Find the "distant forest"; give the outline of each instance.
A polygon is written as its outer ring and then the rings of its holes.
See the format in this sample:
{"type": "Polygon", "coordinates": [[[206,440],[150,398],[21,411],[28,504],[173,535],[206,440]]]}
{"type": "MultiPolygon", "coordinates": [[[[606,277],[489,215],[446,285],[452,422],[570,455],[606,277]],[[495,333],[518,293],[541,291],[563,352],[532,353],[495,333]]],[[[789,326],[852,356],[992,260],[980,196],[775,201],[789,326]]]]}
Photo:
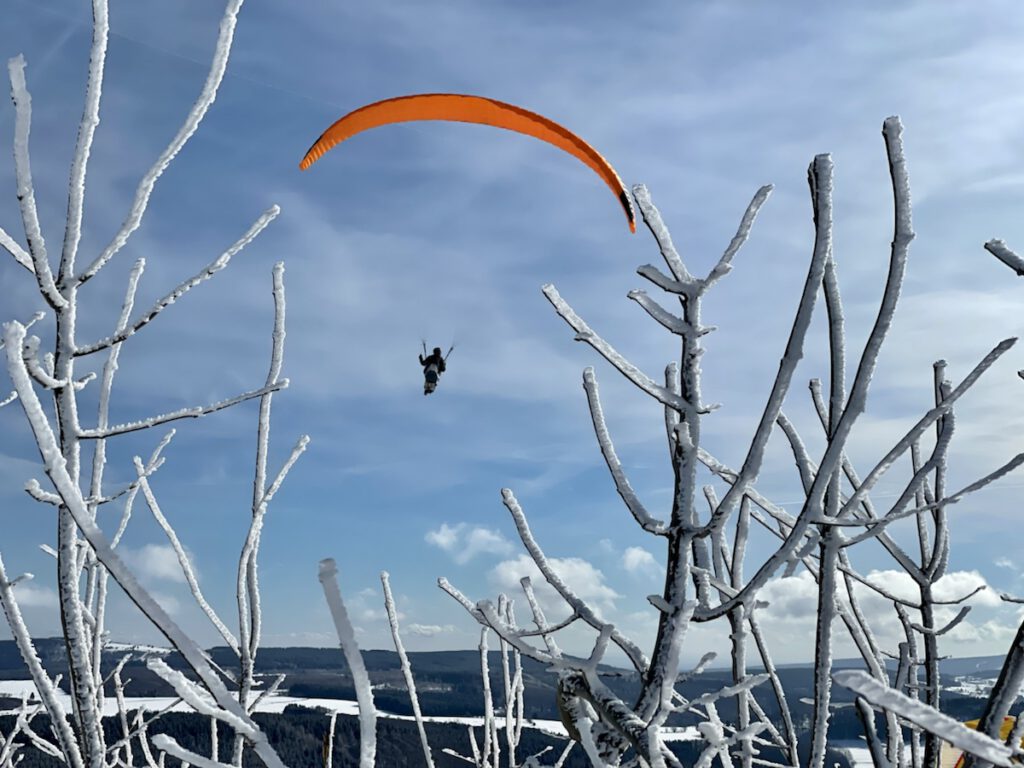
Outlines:
{"type": "MultiPolygon", "coordinates": [[[[410,653],[423,715],[457,717],[482,715],[483,707],[479,654],[473,651],[410,653]]],[[[282,690],[294,697],[356,699],[352,679],[340,649],[293,648],[261,648],[256,663],[260,675],[287,675],[282,690]]],[[[322,766],[322,751],[329,718],[325,712],[290,705],[283,714],[258,713],[255,717],[286,764],[293,766],[322,766]]],[[[396,653],[389,651],[364,651],[363,656],[375,688],[373,698],[382,713],[412,715],[412,709],[396,653]]],[[[382,718],[378,720],[379,766],[425,766],[415,722],[382,718]]],[[[542,664],[523,658],[525,718],[558,720],[553,676],[542,664]]],[[[210,754],[210,720],[196,714],[168,713],[153,724],[150,734],[168,733],[184,746],[201,754],[210,754]]],[[[811,667],[791,667],[778,670],[803,743],[810,725],[811,705],[800,700],[813,696],[811,667]]],[[[470,748],[465,724],[431,723],[427,727],[431,743],[439,746],[434,758],[437,768],[466,765],[461,760],[439,753],[441,744],[468,756],[470,748]]],[[[863,732],[848,691],[838,687],[834,692],[829,739],[836,741],[860,740],[863,732]]],[[[131,660],[123,670],[127,696],[170,696],[170,688],[139,660],[131,660]]],[[[358,721],[355,717],[337,717],[333,766],[358,766],[358,721]]],[[[732,683],[731,673],[724,669],[711,669],[676,686],[683,696],[691,699],[732,683]]],[[[960,721],[978,717],[984,700],[945,693],[942,710],[960,721]]],[[[0,641],[0,679],[27,678],[22,659],[11,641],[0,641]]],[[[525,728],[518,753],[520,759],[550,746],[560,753],[566,741],[525,728]]],[[[606,684],[626,701],[632,701],[639,690],[639,680],[632,673],[607,667],[606,684]]],[[[54,638],[36,642],[44,665],[54,675],[65,672],[61,640],[54,638]]],[[[493,650],[488,659],[496,712],[503,713],[501,657],[493,650]]],[[[700,754],[701,743],[674,742],[671,749],[688,765],[700,754]]],[[[25,749],[22,768],[62,765],[34,749],[25,749]]],[[[766,689],[756,695],[771,721],[780,724],[781,716],[776,700],[766,689]]],[[[735,698],[718,701],[719,714],[727,722],[736,717],[735,698]]],[[[231,664],[231,650],[214,647],[208,652],[215,663],[231,664]]],[[[675,715],[668,723],[674,726],[694,725],[699,721],[694,715],[675,715]]],[[[575,748],[566,763],[566,767],[587,765],[583,751],[575,748]]],[[[121,737],[115,719],[105,721],[109,744],[121,737]]],[[[176,653],[165,657],[170,666],[185,670],[186,664],[176,653]]],[[[221,750],[230,750],[230,736],[223,727],[219,738],[221,750]]],[[[112,652],[105,660],[104,669],[112,668],[121,655],[112,652]]],[[[846,759],[836,753],[825,763],[846,765],[846,759]]],[[[0,698],[0,708],[6,709],[18,703],[0,698]]],[[[260,765],[259,760],[247,753],[247,765],[260,765]]],[[[35,719],[37,730],[45,730],[45,719],[35,719]]],[[[884,720],[880,717],[877,724],[884,739],[884,720]]],[[[0,718],[0,728],[8,728],[7,718],[0,718]]],[[[762,759],[775,759],[765,750],[762,759]]],[[[179,764],[169,757],[168,768],[179,764]]]]}
{"type": "MultiPolygon", "coordinates": [[[[254,717],[286,765],[307,768],[323,765],[323,747],[330,720],[326,712],[289,706],[282,714],[257,713],[254,717]]],[[[425,768],[426,764],[414,722],[379,718],[377,726],[377,765],[389,768],[425,768]]],[[[208,718],[192,713],[169,713],[157,720],[150,729],[150,734],[167,733],[183,746],[200,754],[210,755],[211,730],[208,718]]],[[[432,757],[436,768],[464,768],[464,761],[440,751],[444,746],[465,755],[471,752],[466,726],[461,724],[432,723],[427,725],[427,732],[432,748],[432,757]]],[[[337,768],[357,768],[359,764],[358,718],[339,715],[336,725],[332,764],[337,768]]],[[[567,741],[524,728],[517,753],[518,761],[549,746],[556,756],[563,750],[567,741]]],[[[18,768],[59,768],[65,764],[29,746],[22,751],[24,758],[18,768]]],[[[701,741],[671,743],[670,747],[685,765],[693,765],[706,745],[701,741]]],[[[230,763],[231,739],[227,729],[222,726],[218,733],[219,758],[230,763]]],[[[582,748],[575,747],[564,764],[565,768],[590,768],[582,748]]],[[[108,743],[115,743],[121,735],[115,718],[107,718],[104,723],[108,743]]],[[[247,768],[260,768],[263,763],[250,751],[246,751],[243,765],[247,768]]],[[[829,765],[836,763],[845,768],[847,761],[840,752],[829,751],[829,765]]],[[[12,717],[0,717],[0,729],[9,729],[12,717]]],[[[46,731],[45,717],[32,721],[38,730],[46,731]]],[[[499,735],[503,748],[501,763],[508,766],[503,733],[499,735]]],[[[180,762],[167,756],[166,768],[178,768],[180,762]]],[[[144,766],[142,755],[135,754],[133,765],[144,766]]]]}

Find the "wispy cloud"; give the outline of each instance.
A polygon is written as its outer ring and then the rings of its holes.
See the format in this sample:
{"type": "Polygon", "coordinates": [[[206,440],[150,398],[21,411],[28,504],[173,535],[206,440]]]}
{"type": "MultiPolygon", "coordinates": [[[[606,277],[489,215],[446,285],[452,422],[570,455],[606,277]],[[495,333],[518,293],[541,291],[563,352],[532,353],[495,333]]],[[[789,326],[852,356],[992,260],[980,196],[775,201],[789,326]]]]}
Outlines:
{"type": "Polygon", "coordinates": [[[624,551],[622,558],[622,564],[624,569],[631,574],[637,574],[652,577],[659,575],[663,572],[663,568],[656,560],[653,554],[647,550],[641,547],[631,546],[624,551]]]}
{"type": "MultiPolygon", "coordinates": [[[[141,580],[151,582],[167,582],[186,583],[186,579],[176,553],[170,544],[147,544],[137,548],[123,547],[118,550],[122,557],[133,571],[141,580]]],[[[198,580],[199,576],[194,555],[189,554],[187,547],[186,552],[189,556],[193,568],[198,580]]]]}
{"type": "Polygon", "coordinates": [[[407,626],[407,631],[412,634],[423,637],[433,637],[441,634],[454,632],[456,628],[452,625],[429,625],[413,623],[407,626]]]}
{"type": "MultiPolygon", "coordinates": [[[[606,583],[606,577],[601,570],[582,558],[570,557],[566,558],[551,558],[547,561],[556,574],[583,600],[603,616],[613,612],[620,594],[606,583]]],[[[511,596],[522,594],[521,579],[526,576],[530,576],[536,595],[545,609],[552,612],[551,618],[566,613],[566,605],[554,589],[548,584],[532,559],[528,555],[522,554],[512,559],[501,561],[490,570],[489,579],[494,587],[511,596]]]]}
{"type": "Polygon", "coordinates": [[[465,564],[479,555],[506,555],[512,551],[512,545],[500,531],[470,525],[466,523],[459,523],[453,526],[443,523],[438,529],[428,532],[424,538],[427,542],[452,555],[455,562],[459,564],[465,564]]]}
{"type": "MultiPolygon", "coordinates": [[[[542,112],[576,130],[613,162],[627,183],[647,183],[689,267],[698,274],[714,265],[757,186],[777,184],[731,274],[706,297],[703,320],[717,326],[702,360],[704,396],[725,406],[702,421],[702,438],[717,457],[739,467],[790,328],[813,237],[804,169],[815,154],[830,150],[836,163],[836,253],[847,319],[850,367],[874,318],[891,241],[891,198],[879,125],[892,112],[904,116],[917,234],[893,330],[873,379],[868,411],[855,428],[848,453],[862,471],[930,405],[932,362],[943,357],[955,382],[1013,327],[1021,289],[979,246],[991,236],[1024,245],[1020,190],[1023,59],[1015,55],[1024,26],[1014,0],[994,0],[983,9],[924,1],[806,10],[653,3],[626,17],[601,2],[584,14],[549,3],[425,6],[410,0],[364,6],[314,0],[300,8],[246,5],[222,92],[197,135],[157,185],[149,217],[125,251],[83,291],[78,333],[84,341],[110,333],[132,261],[147,257],[138,311],[216,257],[267,205],[281,203],[283,215],[221,275],[190,294],[123,348],[112,415],[120,421],[223,398],[263,383],[272,316],[268,278],[273,261],[287,259],[289,391],[275,398],[274,436],[312,433],[313,442],[268,516],[264,562],[266,635],[284,638],[323,607],[307,595],[303,557],[313,562],[329,542],[357,542],[344,553],[349,583],[369,584],[387,567],[416,602],[414,627],[457,627],[419,554],[425,539],[481,582],[514,592],[522,573],[537,575],[497,523],[439,523],[472,519],[511,484],[567,579],[608,615],[647,631],[653,612],[631,594],[660,568],[658,557],[632,545],[633,520],[603,513],[618,500],[601,464],[580,385],[582,367],[596,366],[610,432],[638,494],[660,515],[670,508],[662,412],[574,337],[539,293],[551,281],[593,327],[656,380],[679,347],[624,296],[644,283],[633,270],[658,256],[647,232],[627,235],[614,199],[586,168],[541,142],[471,125],[398,125],[356,137],[304,174],[294,167],[305,146],[334,119],[361,104],[406,92],[447,90],[487,94],[542,112]],[[438,393],[424,399],[415,356],[422,338],[459,347],[438,393]],[[604,571],[578,556],[593,551],[604,571]]],[[[221,9],[197,4],[171,11],[127,5],[113,8],[108,81],[89,174],[81,262],[103,248],[124,217],[139,179],[166,144],[202,85],[221,9]]],[[[33,95],[33,171],[45,235],[59,244],[89,44],[88,9],[65,10],[14,0],[0,25],[0,60],[24,51],[33,95]]],[[[161,497],[187,513],[175,518],[211,582],[233,584],[232,559],[251,498],[253,404],[181,426],[159,478],[161,497]]],[[[958,488],[1016,454],[1024,420],[1016,394],[1017,350],[1003,360],[959,403],[948,487],[958,488]]],[[[17,524],[4,526],[4,555],[13,571],[35,569],[36,545],[52,536],[52,521],[22,492],[25,480],[39,474],[37,453],[17,403],[0,412],[0,492],[17,524]]],[[[980,583],[971,568],[1012,558],[991,530],[1016,513],[1014,493],[950,507],[950,530],[970,541],[947,595],[980,583]]],[[[766,615],[784,642],[804,636],[816,589],[801,576],[768,584],[766,615]]],[[[972,619],[944,637],[997,650],[1005,628],[989,593],[975,597],[972,619]]],[[[164,544],[123,550],[141,577],[185,593],[176,559],[164,544]]],[[[7,316],[27,317],[40,305],[33,281],[3,253],[0,274],[7,316]]],[[[773,439],[758,486],[800,497],[790,455],[773,439]]],[[[110,444],[110,485],[131,477],[131,455],[149,453],[157,437],[138,434],[110,444]]],[[[794,382],[828,374],[820,311],[794,382]]],[[[786,410],[820,456],[820,425],[796,383],[786,410]]],[[[386,645],[378,593],[353,597],[353,613],[386,645]]],[[[17,200],[0,194],[0,225],[21,239],[17,200]]],[[[0,189],[15,189],[9,153],[0,165],[0,189]]],[[[0,142],[10,143],[13,116],[0,108],[0,142]]],[[[95,415],[94,388],[82,390],[84,422],[95,415]]],[[[447,630],[431,636],[438,644],[473,642],[447,630]]]]}
{"type": "Polygon", "coordinates": [[[21,608],[55,608],[57,604],[57,594],[53,589],[28,582],[22,582],[15,587],[14,592],[15,598],[21,608]]]}

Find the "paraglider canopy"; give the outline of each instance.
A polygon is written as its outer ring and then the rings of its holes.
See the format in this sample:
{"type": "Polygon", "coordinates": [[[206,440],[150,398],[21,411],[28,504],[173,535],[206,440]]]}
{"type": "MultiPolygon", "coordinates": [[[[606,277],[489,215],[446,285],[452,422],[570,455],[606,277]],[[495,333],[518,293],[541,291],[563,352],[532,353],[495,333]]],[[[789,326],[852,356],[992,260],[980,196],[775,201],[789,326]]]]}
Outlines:
{"type": "Polygon", "coordinates": [[[615,170],[602,155],[577,135],[546,117],[511,104],[480,96],[441,93],[408,95],[376,102],[352,111],[332,124],[309,149],[300,163],[300,169],[305,170],[336,145],[365,130],[388,124],[413,121],[434,120],[484,124],[532,136],[553,145],[574,156],[597,173],[617,196],[626,216],[631,232],[636,232],[635,216],[629,194],[615,170]]]}

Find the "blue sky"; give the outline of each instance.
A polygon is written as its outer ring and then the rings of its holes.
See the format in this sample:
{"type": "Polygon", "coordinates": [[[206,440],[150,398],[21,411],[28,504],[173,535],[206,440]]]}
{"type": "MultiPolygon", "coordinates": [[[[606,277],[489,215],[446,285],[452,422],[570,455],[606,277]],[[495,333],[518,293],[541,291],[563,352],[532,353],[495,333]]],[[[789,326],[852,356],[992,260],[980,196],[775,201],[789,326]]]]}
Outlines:
{"type": "MultiPolygon", "coordinates": [[[[601,609],[646,646],[653,641],[654,613],[642,596],[659,591],[661,543],[643,535],[618,501],[593,437],[580,378],[585,365],[595,365],[610,429],[634,485],[654,513],[666,514],[671,484],[659,409],[573,336],[540,293],[549,281],[603,337],[656,379],[678,347],[624,295],[645,285],[634,269],[660,259],[646,231],[631,235],[609,190],[579,162],[536,140],[475,126],[433,123],[389,127],[355,137],[303,173],[296,164],[318,134],[342,114],[371,101],[411,92],[473,92],[522,105],[570,126],[609,158],[627,184],[646,183],[691,270],[704,273],[716,262],[758,186],[776,185],[733,269],[705,301],[704,320],[717,326],[703,360],[705,398],[724,405],[703,423],[708,450],[738,466],[781,356],[809,258],[813,235],[805,171],[814,154],[831,151],[835,164],[836,246],[851,348],[858,352],[876,312],[892,234],[892,204],[880,124],[891,113],[903,117],[917,233],[896,322],[850,451],[863,471],[928,407],[932,361],[943,357],[957,381],[1000,339],[1019,333],[1024,286],[980,247],[992,236],[1024,249],[1024,97],[1019,90],[1024,12],[1017,4],[860,3],[837,9],[808,4],[648,3],[625,14],[621,3],[272,3],[250,0],[242,9],[225,83],[200,129],[158,184],[144,224],[116,260],[83,291],[79,338],[103,337],[116,319],[128,270],[138,256],[148,259],[136,306],[141,309],[212,260],[273,203],[281,216],[216,279],[197,288],[123,348],[112,416],[120,421],[219,399],[263,384],[269,353],[271,267],[284,259],[289,305],[285,369],[292,387],[274,401],[272,461],[277,466],[301,433],[313,440],[269,511],[262,550],[265,638],[269,645],[336,643],[315,572],[318,559],[334,556],[365,648],[389,647],[377,574],[390,571],[411,650],[475,646],[476,626],[434,583],[444,575],[477,600],[514,587],[525,561],[498,489],[515,490],[543,547],[601,609]],[[437,395],[424,399],[416,356],[421,340],[457,348],[437,395]]],[[[174,134],[205,79],[222,7],[197,1],[114,3],[101,117],[88,177],[82,261],[104,248],[126,214],[138,181],[174,134]]],[[[247,526],[256,418],[254,402],[180,427],[153,489],[196,561],[204,591],[223,616],[232,618],[234,565],[247,526]]],[[[3,0],[2,59],[24,53],[33,101],[33,169],[45,236],[59,243],[89,48],[89,6],[83,2],[3,0]]],[[[48,558],[36,545],[53,540],[54,520],[20,490],[40,469],[19,408],[0,410],[1,548],[9,572],[38,575],[24,597],[30,625],[40,635],[58,631],[48,558]]],[[[1024,566],[1013,543],[1022,479],[1016,475],[952,509],[954,582],[1024,592],[1024,566]]],[[[960,406],[949,484],[958,488],[1021,450],[1020,349],[997,364],[960,406]]],[[[139,505],[124,550],[165,605],[203,642],[215,641],[167,560],[166,542],[139,505]]],[[[764,622],[775,637],[779,662],[808,659],[812,584],[802,577],[772,583],[764,622]]],[[[1020,619],[990,593],[947,639],[947,653],[1003,653],[1020,619]]],[[[821,317],[785,408],[815,452],[821,445],[804,383],[825,374],[821,317]]],[[[0,268],[3,319],[29,317],[41,304],[31,280],[5,253],[0,268]]],[[[759,488],[795,511],[798,479],[784,441],[774,437],[759,488]]],[[[133,454],[148,455],[163,433],[126,436],[111,453],[109,481],[129,478],[133,454]]],[[[10,155],[5,149],[0,172],[0,227],[22,238],[10,155]]],[[[123,601],[112,607],[111,626],[123,639],[156,639],[123,601]]],[[[855,551],[857,567],[891,581],[892,562],[875,546],[855,551]]],[[[721,637],[704,628],[688,642],[683,660],[697,659],[721,637]]],[[[879,602],[880,636],[894,644],[898,625],[879,602]]],[[[0,146],[12,144],[13,109],[0,109],[0,146]]],[[[765,538],[751,548],[751,567],[770,550],[765,538]]],[[[879,488],[880,505],[906,475],[879,488]]]]}

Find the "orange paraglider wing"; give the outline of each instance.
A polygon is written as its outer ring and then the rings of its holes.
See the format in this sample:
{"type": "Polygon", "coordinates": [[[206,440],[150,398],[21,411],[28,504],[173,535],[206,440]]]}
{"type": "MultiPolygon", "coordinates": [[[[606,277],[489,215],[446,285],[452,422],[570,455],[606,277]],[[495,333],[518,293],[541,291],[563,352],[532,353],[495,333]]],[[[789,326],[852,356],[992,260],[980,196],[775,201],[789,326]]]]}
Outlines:
{"type": "Polygon", "coordinates": [[[543,140],[576,157],[599,175],[617,196],[625,212],[631,232],[636,232],[635,216],[629,194],[615,170],[601,154],[575,134],[546,117],[511,104],[479,96],[452,94],[419,94],[388,99],[367,105],[345,115],[329,127],[308,150],[300,164],[300,169],[305,170],[334,146],[360,132],[383,125],[402,122],[436,120],[482,124],[513,131],[543,140]]]}

